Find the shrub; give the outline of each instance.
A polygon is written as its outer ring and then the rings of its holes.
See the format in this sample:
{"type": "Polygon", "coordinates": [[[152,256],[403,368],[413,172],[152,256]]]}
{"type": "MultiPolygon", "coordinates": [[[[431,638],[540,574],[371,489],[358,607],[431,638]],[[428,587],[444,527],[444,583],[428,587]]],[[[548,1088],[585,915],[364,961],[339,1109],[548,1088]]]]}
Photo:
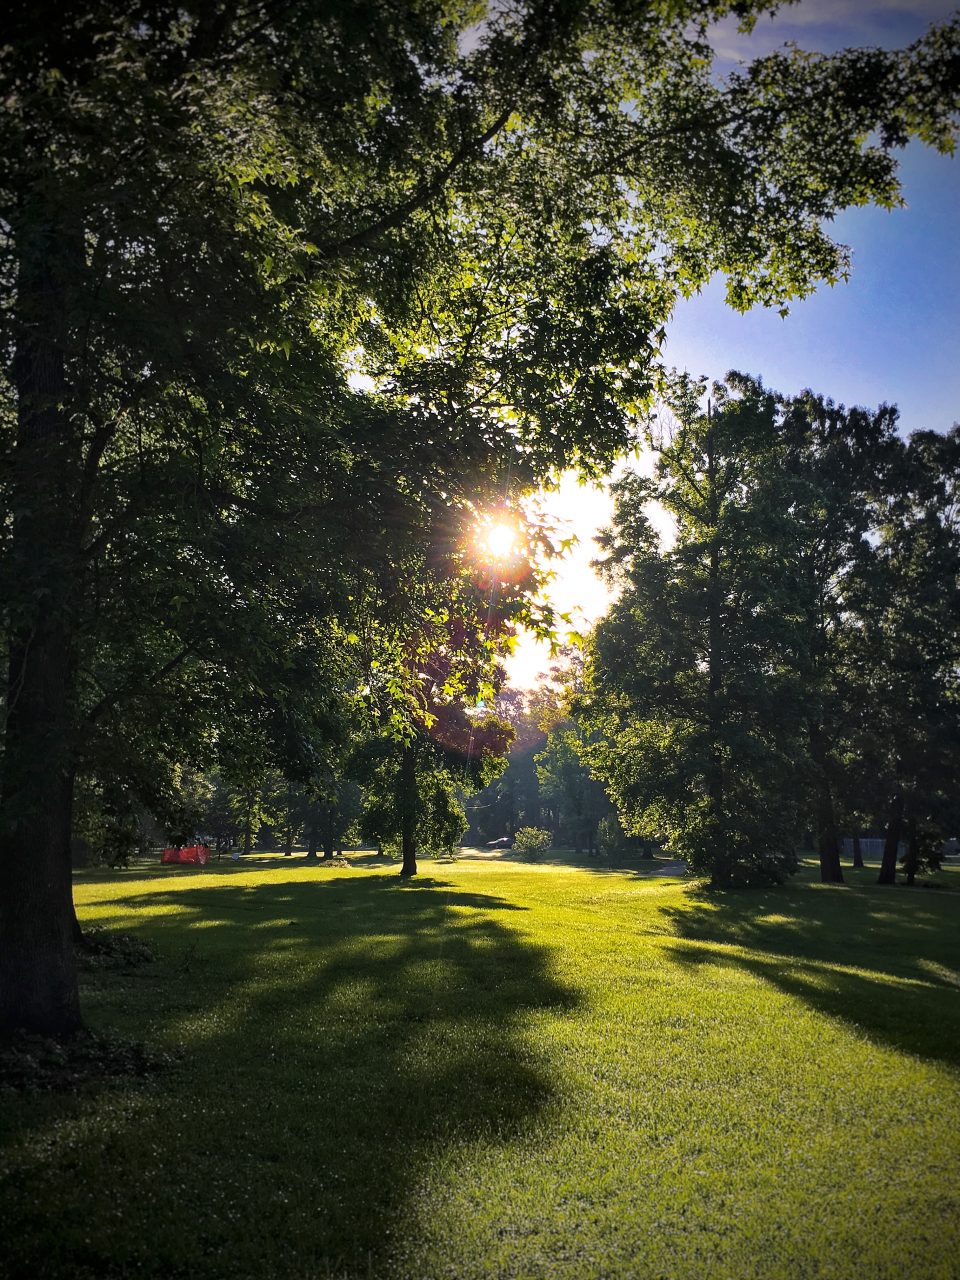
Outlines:
{"type": "Polygon", "coordinates": [[[552,843],[552,837],[549,831],[534,827],[522,827],[516,833],[514,839],[514,846],[515,850],[529,857],[536,857],[550,848],[552,843]]]}

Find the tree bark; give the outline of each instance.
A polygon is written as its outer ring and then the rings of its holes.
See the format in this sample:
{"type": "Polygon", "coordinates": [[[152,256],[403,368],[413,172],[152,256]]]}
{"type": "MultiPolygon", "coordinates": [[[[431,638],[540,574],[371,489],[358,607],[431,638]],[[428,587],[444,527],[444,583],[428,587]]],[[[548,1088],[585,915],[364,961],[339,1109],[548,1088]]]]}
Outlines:
{"type": "Polygon", "coordinates": [[[817,843],[819,856],[821,883],[844,883],[841,861],[840,846],[831,786],[827,770],[826,751],[822,726],[816,723],[809,726],[809,739],[812,759],[816,773],[816,801],[817,843]]]}
{"type": "Polygon", "coordinates": [[[323,861],[332,861],[334,854],[335,842],[334,819],[334,810],[332,805],[328,804],[323,807],[323,828],[322,835],[323,861]]]}
{"type": "Polygon", "coordinates": [[[69,279],[77,248],[55,217],[45,220],[27,215],[18,229],[17,344],[12,368],[17,396],[17,434],[8,474],[12,513],[8,562],[17,593],[10,612],[3,779],[0,794],[0,1033],[21,1030],[67,1036],[82,1028],[75,962],[70,845],[74,767],[74,704],[79,623],[81,527],[79,489],[82,457],[79,427],[66,409],[68,394],[65,357],[69,279]]]}
{"type": "Polygon", "coordinates": [[[884,885],[895,885],[896,879],[897,857],[903,821],[905,799],[902,788],[898,786],[891,803],[880,870],[877,883],[884,885]]]}
{"type": "Polygon", "coordinates": [[[916,818],[911,805],[911,809],[907,817],[907,845],[903,868],[905,873],[907,886],[914,886],[919,863],[919,836],[916,818]]]}
{"type": "Polygon", "coordinates": [[[863,850],[860,846],[860,831],[854,831],[854,867],[863,867],[863,850]]]}
{"type": "Polygon", "coordinates": [[[402,862],[400,878],[409,878],[417,874],[416,847],[416,825],[418,813],[418,801],[416,767],[416,744],[408,744],[402,750],[399,774],[399,792],[398,796],[401,821],[401,842],[402,862]]]}

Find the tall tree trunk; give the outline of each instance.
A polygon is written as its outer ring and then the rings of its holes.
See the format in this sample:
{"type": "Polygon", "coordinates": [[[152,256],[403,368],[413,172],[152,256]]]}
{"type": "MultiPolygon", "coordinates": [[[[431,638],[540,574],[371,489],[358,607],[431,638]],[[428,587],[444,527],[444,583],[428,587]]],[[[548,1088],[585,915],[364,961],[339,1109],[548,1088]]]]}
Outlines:
{"type": "Polygon", "coordinates": [[[10,581],[17,585],[10,613],[2,787],[0,791],[0,1033],[23,1029],[49,1034],[69,1035],[82,1028],[75,963],[70,844],[74,766],[74,706],[79,622],[81,441],[78,427],[65,407],[68,397],[65,357],[69,273],[76,265],[76,245],[67,244],[58,221],[26,217],[18,228],[17,344],[12,368],[17,397],[17,429],[8,477],[12,514],[9,548],[10,581]]]}
{"type": "Polygon", "coordinates": [[[288,784],[285,797],[286,803],[286,822],[284,830],[284,845],[283,850],[285,858],[291,856],[293,847],[294,837],[294,827],[292,817],[293,802],[292,787],[288,784]]]}
{"type": "Polygon", "coordinates": [[[853,868],[864,868],[864,862],[862,852],[860,833],[858,829],[854,829],[852,840],[853,846],[853,868]]]}
{"type": "Polygon", "coordinates": [[[252,848],[252,799],[248,803],[245,814],[243,844],[243,851],[244,855],[249,855],[252,848]]]}
{"type": "Polygon", "coordinates": [[[905,799],[902,787],[898,785],[891,802],[880,870],[877,883],[884,885],[892,885],[896,883],[896,873],[898,852],[903,821],[905,799]]]}
{"type": "Polygon", "coordinates": [[[401,822],[401,840],[402,866],[399,874],[403,879],[417,875],[416,847],[416,826],[419,808],[416,769],[416,744],[409,744],[402,749],[398,783],[399,787],[399,803],[401,822]]]}
{"type": "Polygon", "coordinates": [[[823,729],[819,723],[812,723],[809,728],[809,739],[811,755],[815,770],[817,837],[821,883],[844,883],[840,851],[840,840],[836,821],[834,804],[827,766],[827,759],[823,729]]]}
{"type": "Polygon", "coordinates": [[[317,858],[318,840],[318,832],[316,823],[312,818],[308,828],[307,843],[308,845],[307,858],[312,860],[317,858]]]}

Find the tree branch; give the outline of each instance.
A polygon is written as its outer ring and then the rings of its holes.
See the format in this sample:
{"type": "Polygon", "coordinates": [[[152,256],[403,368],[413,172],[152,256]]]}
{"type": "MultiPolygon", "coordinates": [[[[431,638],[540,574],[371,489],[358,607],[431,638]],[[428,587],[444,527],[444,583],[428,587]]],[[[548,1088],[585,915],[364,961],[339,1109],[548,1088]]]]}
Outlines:
{"type": "Polygon", "coordinates": [[[125,684],[102,697],[84,717],[83,726],[90,727],[121,700],[129,694],[147,683],[156,684],[180,665],[193,651],[193,646],[187,646],[151,675],[145,671],[134,682],[133,678],[125,684]]]}
{"type": "Polygon", "coordinates": [[[318,245],[319,252],[328,261],[343,258],[376,242],[381,236],[405,222],[411,215],[432,202],[442,191],[453,173],[475,155],[503,128],[515,108],[512,104],[502,110],[488,128],[473,138],[464,141],[445,165],[419,188],[409,200],[403,202],[368,226],[339,241],[329,241],[318,245]]]}

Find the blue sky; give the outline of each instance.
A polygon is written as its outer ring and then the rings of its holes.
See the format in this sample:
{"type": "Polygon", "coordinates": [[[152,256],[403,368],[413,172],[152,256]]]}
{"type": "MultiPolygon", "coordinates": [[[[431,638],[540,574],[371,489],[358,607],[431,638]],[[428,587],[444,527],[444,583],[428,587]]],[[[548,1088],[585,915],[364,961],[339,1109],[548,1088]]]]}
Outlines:
{"type": "Polygon", "coordinates": [[[852,247],[853,272],[849,283],[825,289],[794,305],[785,320],[773,311],[757,309],[740,316],[724,305],[722,283],[714,282],[700,295],[680,304],[668,329],[665,359],[683,369],[717,378],[732,368],[761,376],[767,385],[788,395],[810,387],[848,405],[894,402],[901,408],[901,429],[907,432],[924,427],[944,431],[960,419],[960,159],[941,156],[919,147],[911,147],[904,158],[902,181],[908,208],[888,211],[873,208],[848,211],[835,221],[833,237],[852,247]]]}
{"type": "MultiPolygon", "coordinates": [[[[762,377],[766,385],[789,396],[807,387],[847,405],[898,404],[902,431],[930,428],[943,431],[960,420],[960,158],[945,157],[917,145],[902,153],[901,178],[907,207],[891,211],[870,208],[847,211],[833,223],[833,235],[852,249],[853,269],[850,281],[794,304],[786,320],[773,311],[756,310],[740,316],[723,303],[723,282],[715,282],[700,295],[681,304],[667,329],[666,360],[687,371],[717,379],[733,368],[762,377]]],[[[856,45],[904,46],[919,36],[932,23],[949,17],[956,5],[940,0],[803,0],[759,21],[749,37],[738,32],[734,20],[718,24],[713,41],[724,66],[771,51],[788,41],[823,52],[856,45]]],[[[588,624],[606,608],[606,594],[588,564],[596,553],[592,536],[610,517],[610,503],[604,493],[578,487],[571,476],[547,505],[581,541],[572,554],[558,565],[550,594],[561,609],[573,609],[579,626],[588,624]]],[[[546,648],[525,637],[509,667],[512,683],[528,685],[550,661],[546,648]]]]}
{"type": "MultiPolygon", "coordinates": [[[[960,416],[960,158],[941,155],[915,144],[902,153],[901,179],[907,207],[891,211],[869,208],[846,211],[832,224],[832,236],[852,248],[853,273],[850,281],[794,304],[787,319],[761,308],[740,316],[725,306],[721,281],[680,305],[668,330],[667,361],[691,372],[717,377],[732,368],[761,376],[768,386],[789,395],[809,387],[847,405],[896,402],[901,412],[901,430],[948,429],[960,416]]],[[[788,41],[823,52],[854,45],[902,46],[917,38],[931,23],[948,17],[955,5],[931,0],[879,0],[806,0],[759,20],[750,37],[738,33],[734,21],[719,23],[714,42],[725,61],[766,53],[788,41]]]]}

